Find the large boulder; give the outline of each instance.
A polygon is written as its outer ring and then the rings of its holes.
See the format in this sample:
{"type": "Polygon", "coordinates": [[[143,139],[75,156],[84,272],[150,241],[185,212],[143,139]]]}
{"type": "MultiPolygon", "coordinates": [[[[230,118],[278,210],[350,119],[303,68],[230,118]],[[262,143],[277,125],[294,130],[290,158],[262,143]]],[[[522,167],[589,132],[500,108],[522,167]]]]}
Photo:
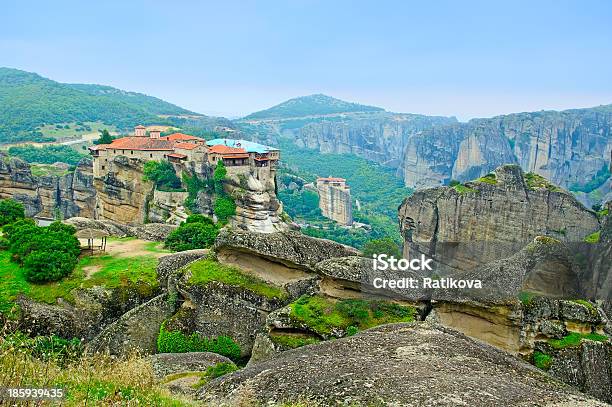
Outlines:
{"type": "Polygon", "coordinates": [[[198,397],[209,404],[232,406],[248,401],[252,403],[281,403],[289,401],[307,400],[324,405],[364,405],[447,406],[466,405],[486,407],[491,406],[557,406],[561,405],[602,406],[606,404],[590,398],[563,384],[552,379],[545,373],[495,348],[473,340],[451,329],[426,323],[386,325],[362,332],[352,337],[325,342],[285,352],[274,358],[249,366],[242,370],[212,381],[200,390],[198,397]]]}
{"type": "Polygon", "coordinates": [[[176,311],[176,302],[166,293],[160,295],[122,315],[119,319],[107,326],[88,344],[88,351],[93,352],[100,352],[123,356],[135,351],[146,354],[154,354],[157,350],[157,339],[162,323],[176,311]]]}
{"type": "Polygon", "coordinates": [[[218,236],[213,249],[221,256],[228,252],[242,252],[249,253],[261,258],[268,259],[274,262],[281,263],[291,268],[306,270],[312,270],[315,264],[321,261],[335,257],[356,256],[360,254],[358,250],[332,241],[310,237],[297,232],[261,233],[231,229],[224,229],[218,236]]]}

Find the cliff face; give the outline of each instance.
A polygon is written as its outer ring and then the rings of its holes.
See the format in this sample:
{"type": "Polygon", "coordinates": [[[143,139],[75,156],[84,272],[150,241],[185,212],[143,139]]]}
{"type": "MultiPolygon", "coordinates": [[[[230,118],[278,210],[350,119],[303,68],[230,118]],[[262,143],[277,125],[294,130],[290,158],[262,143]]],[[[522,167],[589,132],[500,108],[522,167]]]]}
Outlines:
{"type": "Polygon", "coordinates": [[[375,113],[363,113],[351,115],[346,114],[341,117],[308,124],[298,130],[292,132],[299,146],[319,150],[324,153],[351,153],[396,168],[402,168],[405,149],[410,138],[419,132],[433,127],[455,123],[454,119],[443,117],[435,117],[407,114],[397,114],[385,112],[377,112],[375,113]]]}
{"type": "Polygon", "coordinates": [[[526,176],[518,165],[506,165],[496,169],[493,176],[455,187],[442,187],[418,190],[411,196],[405,199],[399,209],[400,227],[408,245],[426,243],[484,241],[511,242],[528,242],[538,235],[550,235],[562,241],[579,242],[598,229],[599,225],[596,215],[588,210],[569,193],[557,188],[538,177],[526,176]]]}
{"type": "Polygon", "coordinates": [[[77,216],[92,217],[95,204],[95,191],[93,187],[93,177],[90,159],[86,158],[81,161],[73,172],[67,172],[63,175],[49,175],[33,176],[29,164],[17,158],[9,157],[5,154],[0,152],[0,199],[12,198],[23,203],[28,216],[54,217],[58,212],[65,218],[77,216]]]}
{"type": "MultiPolygon", "coordinates": [[[[517,163],[526,171],[534,172],[565,188],[576,185],[582,186],[608,168],[612,146],[612,109],[607,107],[572,110],[560,112],[539,112],[514,114],[486,119],[476,119],[467,123],[429,129],[411,139],[407,144],[404,161],[404,177],[406,185],[414,187],[434,186],[451,179],[466,181],[483,175],[500,165],[508,163],[517,163]]],[[[599,192],[604,195],[609,192],[609,188],[599,192]]],[[[602,178],[600,184],[606,184],[602,178]]]]}
{"type": "Polygon", "coordinates": [[[465,123],[458,123],[454,118],[434,117],[384,112],[367,112],[322,116],[306,116],[289,120],[264,120],[249,124],[254,137],[271,142],[280,134],[292,137],[298,146],[319,150],[324,153],[352,153],[397,169],[397,175],[405,180],[406,186],[417,188],[443,185],[453,179],[465,181],[479,177],[504,164],[517,163],[527,172],[534,172],[565,188],[579,189],[595,178],[597,182],[587,188],[592,194],[578,193],[579,200],[589,207],[594,203],[612,199],[612,181],[607,170],[612,152],[612,106],[602,106],[597,108],[512,114],[486,119],[475,119],[465,123]]]}
{"type": "Polygon", "coordinates": [[[149,203],[152,198],[154,185],[150,182],[144,181],[142,169],[145,161],[135,158],[128,158],[124,156],[117,156],[108,163],[109,171],[104,177],[94,178],[94,187],[97,192],[96,219],[106,219],[125,224],[134,223],[144,223],[149,203]]]}
{"type": "MultiPolygon", "coordinates": [[[[406,256],[413,256],[424,253],[442,263],[446,271],[471,271],[482,265],[512,256],[539,236],[548,236],[544,239],[563,243],[564,251],[556,254],[530,269],[534,269],[532,281],[527,281],[524,290],[530,285],[547,294],[567,297],[570,293],[569,288],[574,287],[579,290],[570,294],[610,300],[609,267],[604,259],[608,249],[599,245],[593,245],[582,242],[586,237],[599,230],[600,225],[596,215],[585,208],[571,194],[548,183],[545,179],[532,174],[525,175],[518,165],[506,165],[496,169],[493,174],[479,180],[454,187],[440,187],[420,190],[404,200],[399,209],[400,228],[405,241],[404,251],[406,256]],[[580,254],[589,266],[576,267],[572,262],[577,260],[567,260],[566,252],[580,254]]],[[[505,265],[500,271],[499,281],[513,268],[505,265]]],[[[525,267],[520,266],[516,278],[522,281],[525,267]]],[[[510,283],[499,290],[509,293],[510,283]]],[[[525,261],[534,258],[535,254],[531,253],[525,261]]]]}

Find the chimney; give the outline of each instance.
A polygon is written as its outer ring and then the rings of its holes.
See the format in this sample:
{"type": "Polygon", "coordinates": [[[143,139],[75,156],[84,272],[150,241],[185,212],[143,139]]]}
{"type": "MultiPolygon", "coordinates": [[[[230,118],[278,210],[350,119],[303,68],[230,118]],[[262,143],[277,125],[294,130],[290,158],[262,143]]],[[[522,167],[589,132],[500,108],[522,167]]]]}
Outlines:
{"type": "Polygon", "coordinates": [[[159,139],[160,137],[161,132],[158,130],[150,130],[149,132],[150,138],[155,139],[159,139]]]}
{"type": "Polygon", "coordinates": [[[144,126],[140,125],[139,125],[135,127],[135,129],[134,133],[135,137],[146,137],[146,129],[144,126]]]}

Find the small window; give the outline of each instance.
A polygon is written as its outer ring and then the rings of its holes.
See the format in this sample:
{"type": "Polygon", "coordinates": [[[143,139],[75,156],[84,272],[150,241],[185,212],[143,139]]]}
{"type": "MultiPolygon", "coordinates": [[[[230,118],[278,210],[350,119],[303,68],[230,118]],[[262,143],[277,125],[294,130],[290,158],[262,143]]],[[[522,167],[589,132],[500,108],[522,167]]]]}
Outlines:
{"type": "Polygon", "coordinates": [[[154,157],[153,156],[152,152],[150,155],[150,158],[154,157]]]}
{"type": "Polygon", "coordinates": [[[101,166],[101,169],[104,170],[105,170],[105,166],[101,166]]]}
{"type": "Polygon", "coordinates": [[[133,155],[133,150],[130,150],[130,154],[133,155]]]}

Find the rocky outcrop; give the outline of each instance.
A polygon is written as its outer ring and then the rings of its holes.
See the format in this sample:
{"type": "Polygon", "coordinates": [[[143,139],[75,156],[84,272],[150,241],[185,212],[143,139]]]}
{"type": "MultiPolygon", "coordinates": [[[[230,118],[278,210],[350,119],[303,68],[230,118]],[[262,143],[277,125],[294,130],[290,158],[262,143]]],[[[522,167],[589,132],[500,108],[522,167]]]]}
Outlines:
{"type": "Polygon", "coordinates": [[[402,114],[386,112],[366,112],[360,113],[347,114],[315,120],[297,129],[292,129],[279,123],[282,133],[294,135],[297,146],[318,150],[324,153],[352,153],[394,168],[398,168],[398,174],[404,166],[404,152],[411,137],[422,131],[434,127],[456,123],[454,118],[428,116],[412,114],[402,114]]]}
{"type": "Polygon", "coordinates": [[[228,173],[224,185],[225,190],[234,200],[236,204],[236,214],[231,220],[231,225],[237,228],[254,232],[269,233],[289,230],[288,225],[281,219],[282,209],[282,204],[275,194],[276,187],[275,172],[270,175],[263,171],[259,173],[257,168],[246,172],[232,173],[233,168],[229,167],[228,173]]]}
{"type": "Polygon", "coordinates": [[[34,176],[29,164],[15,157],[11,157],[0,151],[0,199],[12,198],[23,203],[28,216],[55,217],[60,216],[64,218],[78,216],[93,217],[95,204],[95,192],[93,185],[92,163],[89,158],[82,159],[74,170],[70,171],[66,164],[55,164],[59,170],[63,170],[65,175],[44,175],[34,176]]]}
{"type": "Polygon", "coordinates": [[[106,288],[102,286],[95,286],[91,288],[76,288],[70,293],[71,301],[59,298],[55,304],[48,304],[34,301],[24,296],[20,297],[17,302],[20,310],[19,321],[21,328],[33,335],[50,335],[54,334],[69,339],[75,337],[89,341],[99,334],[102,329],[111,324],[129,311],[147,302],[161,292],[159,287],[140,282],[116,288],[106,288]]]}
{"type": "Polygon", "coordinates": [[[338,404],[365,405],[380,404],[420,406],[425,405],[477,405],[482,407],[503,405],[508,406],[531,405],[547,406],[560,405],[604,406],[604,404],[581,394],[569,387],[553,380],[544,373],[494,348],[468,338],[454,330],[437,325],[417,323],[386,325],[363,332],[351,337],[300,348],[251,366],[211,382],[200,390],[199,398],[214,405],[237,405],[247,400],[252,403],[280,403],[290,401],[307,400],[324,405],[338,404]]]}
{"type": "Polygon", "coordinates": [[[168,294],[162,294],[127,312],[114,322],[104,328],[87,346],[89,352],[95,352],[108,353],[112,355],[126,356],[133,352],[137,352],[141,354],[154,354],[157,350],[157,339],[162,323],[176,312],[176,301],[171,301],[168,294]]]}
{"type": "Polygon", "coordinates": [[[352,256],[359,255],[359,251],[351,247],[327,240],[310,237],[297,232],[281,232],[270,234],[257,233],[230,229],[226,229],[221,231],[215,243],[214,249],[220,257],[226,252],[236,252],[251,253],[259,257],[283,264],[290,268],[305,269],[310,269],[320,261],[335,257],[352,256]]]}
{"type": "Polygon", "coordinates": [[[152,241],[164,241],[172,231],[176,229],[176,225],[157,223],[150,223],[142,225],[138,225],[132,226],[109,220],[97,220],[80,217],[69,218],[64,222],[73,226],[78,230],[87,229],[101,230],[106,231],[109,235],[119,237],[125,237],[132,236],[140,239],[152,241]]]}
{"type": "Polygon", "coordinates": [[[94,187],[97,192],[96,209],[95,219],[109,220],[125,224],[144,223],[148,215],[148,207],[152,198],[154,186],[151,182],[144,180],[143,169],[144,161],[137,158],[130,158],[119,155],[105,163],[108,167],[108,172],[102,177],[94,178],[94,187]]]}
{"type": "MultiPolygon", "coordinates": [[[[454,187],[441,187],[416,191],[413,195],[405,199],[399,209],[400,228],[406,242],[405,251],[414,250],[418,252],[433,253],[446,242],[473,242],[496,241],[496,251],[501,251],[506,255],[511,254],[538,235],[548,235],[565,242],[580,242],[600,227],[596,215],[585,208],[570,194],[548,183],[545,179],[532,175],[526,176],[518,165],[507,165],[497,168],[489,177],[454,187]]],[[[498,253],[495,258],[503,257],[498,253]]]]}

